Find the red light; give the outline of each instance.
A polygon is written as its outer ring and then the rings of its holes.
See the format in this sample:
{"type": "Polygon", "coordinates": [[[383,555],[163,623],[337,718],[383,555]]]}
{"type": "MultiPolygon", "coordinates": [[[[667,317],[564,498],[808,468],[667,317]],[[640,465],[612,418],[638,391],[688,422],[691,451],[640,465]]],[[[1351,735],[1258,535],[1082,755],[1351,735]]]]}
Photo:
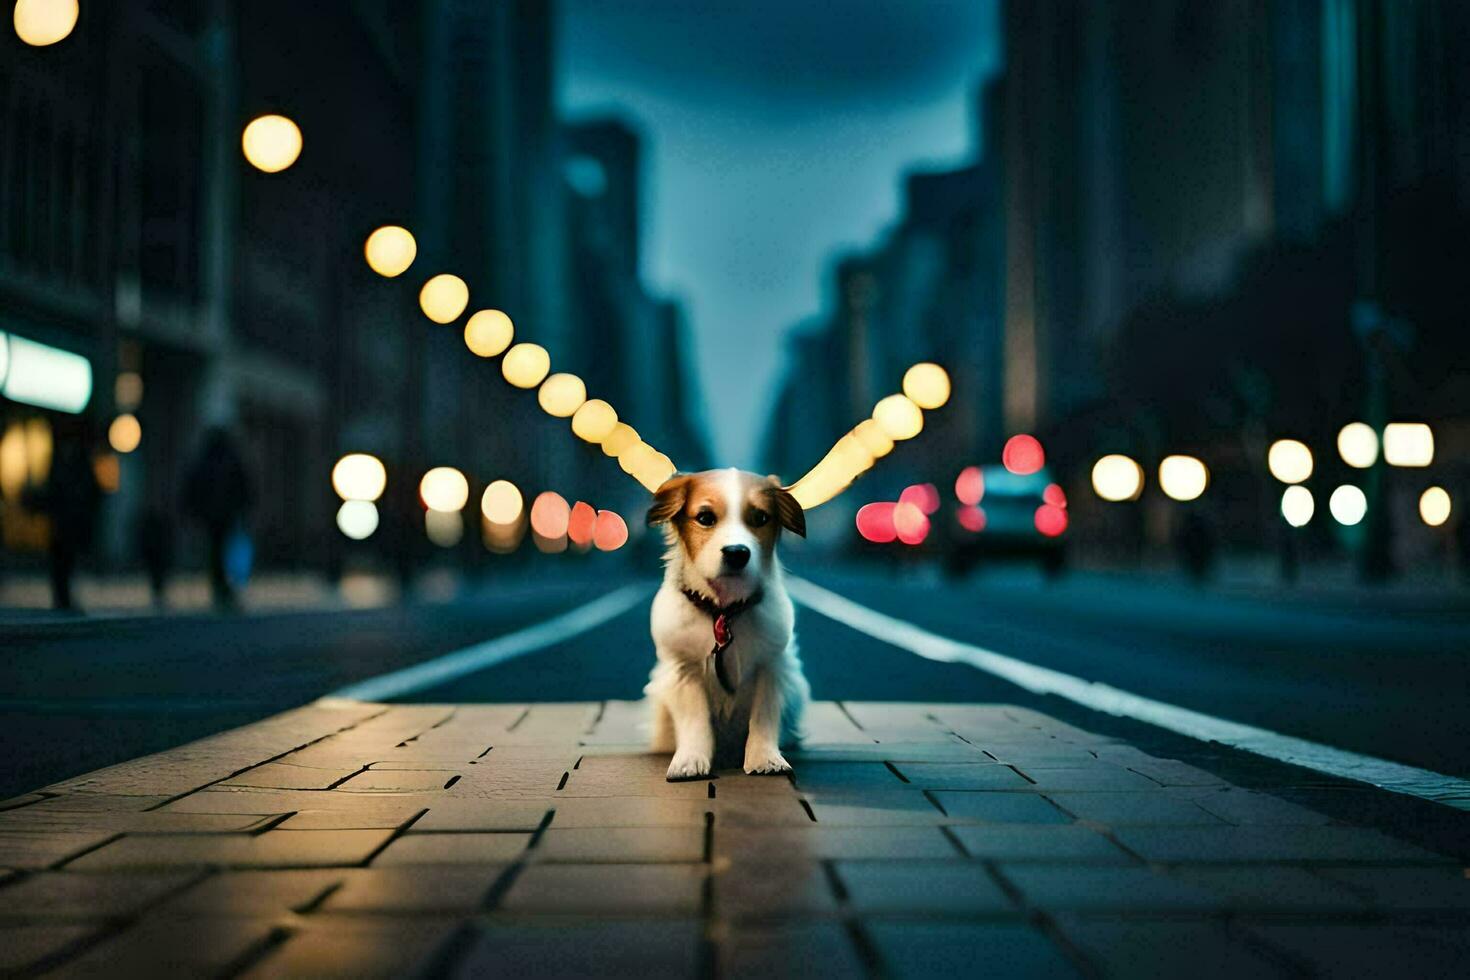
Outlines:
{"type": "Polygon", "coordinates": [[[568,529],[567,534],[572,543],[580,547],[585,547],[592,543],[597,517],[596,511],[587,502],[579,501],[570,510],[568,529]]]}
{"type": "Polygon", "coordinates": [[[1004,446],[1002,457],[1003,464],[1008,471],[1018,475],[1028,475],[1039,471],[1045,463],[1044,451],[1039,441],[1030,435],[1019,434],[1010,438],[1004,446]]]}
{"type": "Polygon", "coordinates": [[[1045,503],[1061,508],[1066,508],[1067,504],[1066,496],[1062,488],[1057,483],[1052,483],[1047,486],[1043,492],[1043,499],[1045,503]]]}
{"type": "Polygon", "coordinates": [[[927,483],[920,485],[912,485],[904,489],[899,498],[899,503],[911,503],[918,507],[925,515],[933,514],[938,510],[941,504],[940,498],[937,488],[932,484],[927,483]]]}
{"type": "Polygon", "coordinates": [[[930,520],[916,504],[909,502],[901,502],[894,507],[893,519],[898,539],[905,544],[918,545],[926,539],[930,529],[930,520]]]}
{"type": "Polygon", "coordinates": [[[887,501],[869,503],[861,508],[856,515],[856,524],[858,532],[865,540],[876,543],[888,543],[894,541],[897,536],[894,514],[897,504],[887,501]]]}
{"type": "Polygon", "coordinates": [[[984,494],[984,481],[982,472],[978,466],[969,466],[961,471],[955,482],[955,496],[963,504],[973,506],[979,504],[984,494]]]}
{"type": "Polygon", "coordinates": [[[956,519],[960,526],[966,530],[974,533],[978,533],[984,530],[986,523],[986,516],[984,510],[974,505],[966,505],[956,509],[956,519]]]}
{"type": "Polygon", "coordinates": [[[1065,531],[1068,525],[1068,519],[1067,512],[1061,507],[1048,503],[1040,506],[1035,512],[1034,521],[1037,531],[1046,537],[1058,537],[1065,531]]]}
{"type": "Polygon", "coordinates": [[[614,551],[620,548],[627,542],[629,534],[628,528],[622,517],[614,511],[603,510],[596,513],[593,537],[595,547],[602,551],[614,551]]]}

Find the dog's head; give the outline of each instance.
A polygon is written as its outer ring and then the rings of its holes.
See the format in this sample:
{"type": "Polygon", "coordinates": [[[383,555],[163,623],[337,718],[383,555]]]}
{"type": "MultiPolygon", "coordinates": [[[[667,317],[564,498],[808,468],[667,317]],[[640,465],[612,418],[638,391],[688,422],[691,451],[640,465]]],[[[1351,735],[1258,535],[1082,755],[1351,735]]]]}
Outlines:
{"type": "Polygon", "coordinates": [[[680,562],[688,585],[711,593],[723,605],[749,596],[774,566],[776,543],[782,528],[805,537],[805,519],[803,509],[775,477],[764,477],[748,472],[729,469],[675,475],[658,488],[646,519],[650,526],[664,525],[670,561],[680,562]]]}

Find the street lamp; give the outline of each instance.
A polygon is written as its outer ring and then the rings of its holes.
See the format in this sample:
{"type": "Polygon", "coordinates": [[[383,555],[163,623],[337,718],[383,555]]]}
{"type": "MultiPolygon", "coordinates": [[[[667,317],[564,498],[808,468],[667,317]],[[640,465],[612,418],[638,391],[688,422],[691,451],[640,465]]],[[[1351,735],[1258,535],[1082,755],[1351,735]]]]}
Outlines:
{"type": "Polygon", "coordinates": [[[244,129],[242,136],[242,149],[248,163],[266,173],[277,173],[290,167],[297,159],[302,149],[303,141],[301,130],[293,120],[277,114],[266,114],[253,119],[244,129]]]}

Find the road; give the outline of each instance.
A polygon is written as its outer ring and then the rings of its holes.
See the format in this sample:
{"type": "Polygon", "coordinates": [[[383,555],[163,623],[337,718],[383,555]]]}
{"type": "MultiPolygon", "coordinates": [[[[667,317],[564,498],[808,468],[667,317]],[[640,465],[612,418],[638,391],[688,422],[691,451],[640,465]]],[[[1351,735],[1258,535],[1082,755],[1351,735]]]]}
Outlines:
{"type": "MultiPolygon", "coordinates": [[[[865,606],[951,638],[1184,708],[1455,776],[1470,776],[1470,713],[1464,710],[1464,692],[1470,689],[1470,611],[1463,602],[1289,602],[1266,591],[1257,597],[1219,596],[1182,587],[1079,574],[1050,585],[1019,570],[956,584],[918,575],[897,579],[880,571],[805,563],[797,556],[793,571],[865,606]]],[[[402,668],[582,606],[609,589],[605,579],[560,579],[486,588],[468,600],[387,610],[235,618],[193,617],[8,628],[0,668],[0,734],[6,747],[0,795],[7,795],[272,714],[360,680],[402,668]]],[[[927,661],[809,609],[801,609],[798,627],[806,670],[816,697],[845,700],[1010,701],[1078,718],[1089,711],[1032,694],[970,666],[927,661]]],[[[403,698],[418,701],[505,701],[637,698],[650,665],[646,599],[582,635],[403,698]]],[[[1147,737],[1147,726],[1135,725],[1129,737],[1147,737]]]]}

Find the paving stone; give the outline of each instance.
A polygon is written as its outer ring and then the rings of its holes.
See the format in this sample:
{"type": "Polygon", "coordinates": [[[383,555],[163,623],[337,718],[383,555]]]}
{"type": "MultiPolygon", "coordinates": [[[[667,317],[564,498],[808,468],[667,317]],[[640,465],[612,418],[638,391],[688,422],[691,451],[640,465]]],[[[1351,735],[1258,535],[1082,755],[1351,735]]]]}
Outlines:
{"type": "Polygon", "coordinates": [[[717,827],[803,826],[812,823],[800,797],[792,796],[768,794],[741,798],[718,797],[709,801],[717,827]]]}
{"type": "Polygon", "coordinates": [[[959,922],[869,921],[864,924],[886,969],[886,974],[895,978],[986,975],[1035,978],[1078,977],[1080,973],[1042,932],[1028,925],[1003,922],[959,922]]]}
{"type": "Polygon", "coordinates": [[[444,790],[448,781],[461,773],[438,770],[382,770],[372,769],[352,776],[336,788],[338,792],[365,793],[435,792],[444,790]]]}
{"type": "Polygon", "coordinates": [[[76,792],[49,797],[27,808],[42,811],[101,813],[115,812],[124,813],[146,811],[169,800],[171,795],[124,795],[97,793],[76,792]]]}
{"type": "Polygon", "coordinates": [[[1051,910],[1084,910],[1150,912],[1210,911],[1223,910],[1227,904],[1222,896],[1176,877],[1138,866],[1068,866],[1002,863],[1000,874],[1019,889],[1028,904],[1051,910]]]}
{"type": "Polygon", "coordinates": [[[61,958],[65,951],[98,932],[99,927],[90,925],[71,925],[56,923],[41,924],[0,924],[0,971],[8,975],[21,975],[44,960],[54,957],[61,958]]]}
{"type": "Polygon", "coordinates": [[[373,860],[373,867],[405,865],[443,865],[499,863],[515,860],[522,855],[531,838],[528,833],[410,833],[398,838],[373,860]]]}
{"type": "Polygon", "coordinates": [[[0,813],[0,833],[11,831],[27,833],[73,832],[78,833],[213,833],[246,832],[258,830],[279,819],[279,815],[214,814],[177,813],[165,811],[134,813],[113,813],[54,811],[37,811],[27,808],[22,810],[0,813]]]}
{"type": "Polygon", "coordinates": [[[574,798],[556,801],[552,828],[625,827],[704,827],[708,814],[716,807],[714,800],[689,800],[646,797],[624,798],[574,798]]]}
{"type": "MultiPolygon", "coordinates": [[[[361,869],[230,871],[212,875],[160,906],[157,911],[162,918],[184,918],[196,916],[231,916],[265,918],[309,906],[353,875],[367,873],[361,869]]],[[[122,876],[110,875],[86,875],[100,881],[122,876]]]]}
{"type": "Polygon", "coordinates": [[[730,920],[767,920],[778,921],[817,915],[835,914],[839,908],[827,874],[816,861],[796,859],[778,864],[736,864],[724,859],[717,859],[714,864],[713,893],[714,907],[720,917],[730,920]]]}
{"type": "Polygon", "coordinates": [[[82,920],[116,918],[132,914],[183,888],[200,876],[194,872],[171,872],[94,875],[58,871],[35,874],[0,890],[0,916],[15,918],[60,918],[82,920]]]}
{"type": "Polygon", "coordinates": [[[249,978],[358,978],[380,977],[389,978],[417,975],[428,967],[437,951],[449,940],[459,925],[455,920],[418,917],[387,920],[360,921],[346,917],[313,916],[307,925],[244,975],[249,978]]]}
{"type": "Polygon", "coordinates": [[[115,836],[111,831],[93,832],[12,832],[0,833],[0,867],[31,870],[44,869],[61,863],[69,858],[93,848],[115,836]]]}
{"type": "Polygon", "coordinates": [[[717,795],[723,794],[726,799],[754,798],[765,799],[772,796],[796,797],[797,792],[791,778],[786,775],[758,775],[746,774],[738,770],[719,770],[715,784],[717,795]]]}
{"type": "MultiPolygon", "coordinates": [[[[426,814],[412,825],[414,833],[449,831],[474,832],[497,831],[534,831],[539,827],[554,804],[549,800],[512,800],[499,802],[448,801],[431,806],[426,814]]],[[[563,804],[559,801],[556,805],[559,809],[563,804]]]]}
{"type": "Polygon", "coordinates": [[[1002,824],[958,825],[949,828],[970,856],[983,859],[1053,861],[1096,861],[1128,864],[1134,860],[1103,835],[1089,828],[1076,825],[1002,824]]]}
{"type": "Polygon", "coordinates": [[[776,828],[717,828],[714,837],[714,851],[717,856],[734,862],[773,863],[798,860],[877,858],[881,859],[960,858],[959,852],[938,828],[918,827],[825,827],[816,824],[806,827],[776,828]]]}
{"type": "Polygon", "coordinates": [[[1191,800],[1162,793],[1156,790],[1151,792],[1053,792],[1045,795],[1054,803],[1078,818],[1112,826],[1146,826],[1188,825],[1221,826],[1224,820],[1194,804],[1191,800]]]}
{"type": "Polygon", "coordinates": [[[691,827],[619,828],[572,828],[558,829],[554,825],[542,834],[534,855],[535,860],[580,863],[631,863],[697,862],[704,859],[704,828],[691,827]]]}
{"type": "Polygon", "coordinates": [[[860,913],[990,914],[1013,911],[1015,906],[984,866],[973,862],[934,861],[892,862],[888,861],[838,862],[837,873],[846,890],[849,903],[860,913]]]}
{"type": "Polygon", "coordinates": [[[904,782],[881,761],[865,762],[832,762],[806,763],[795,774],[795,784],[797,789],[803,792],[819,792],[850,789],[872,788],[877,789],[904,789],[904,782]]]}
{"type": "Polygon", "coordinates": [[[1168,919],[1106,918],[1063,914],[1057,920],[1062,934],[1107,978],[1188,977],[1192,980],[1230,980],[1283,977],[1294,975],[1233,936],[1226,925],[1218,921],[1181,921],[1168,919]]]}
{"type": "Polygon", "coordinates": [[[254,949],[262,946],[277,928],[271,920],[231,917],[190,919],[187,923],[165,919],[147,920],[87,950],[83,955],[67,962],[47,977],[193,977],[219,975],[254,949]]]}
{"type": "Polygon", "coordinates": [[[506,866],[494,864],[473,864],[461,867],[430,865],[383,867],[355,870],[322,902],[321,909],[327,913],[349,912],[382,913],[473,912],[481,909],[491,888],[504,873],[506,866]]]}
{"type": "Polygon", "coordinates": [[[1321,826],[1330,823],[1332,819],[1323,814],[1267,794],[1238,788],[1190,793],[1189,799],[1198,806],[1232,824],[1243,825],[1321,826]]]}
{"type": "Polygon", "coordinates": [[[1009,767],[995,762],[962,764],[946,763],[903,763],[896,766],[914,789],[941,790],[980,790],[1023,789],[1030,788],[1027,780],[1009,767]]]}
{"type": "Polygon", "coordinates": [[[357,772],[360,767],[354,766],[339,768],[316,768],[277,762],[257,766],[218,785],[293,790],[326,790],[357,772]]]}
{"type": "Polygon", "coordinates": [[[1176,760],[1147,758],[1140,761],[1126,763],[1126,767],[1131,771],[1141,774],[1164,786],[1225,786],[1228,782],[1215,774],[1176,760]]]}
{"type": "Polygon", "coordinates": [[[68,870],[93,871],[132,868],[158,868],[200,866],[240,867],[315,867],[360,865],[391,837],[391,832],[375,830],[317,831],[293,831],[276,829],[260,835],[156,835],[125,837],[69,863],[68,870]]]}
{"type": "Polygon", "coordinates": [[[521,872],[501,902],[500,908],[508,912],[621,915],[654,914],[697,914],[700,910],[707,871],[704,864],[631,864],[605,865],[541,864],[528,867],[521,872]]]}
{"type": "Polygon", "coordinates": [[[369,805],[357,807],[322,809],[304,809],[288,817],[278,825],[276,829],[301,830],[334,830],[393,829],[402,827],[425,809],[418,801],[401,801],[396,798],[392,802],[364,797],[348,797],[362,800],[369,805]]]}
{"type": "Polygon", "coordinates": [[[1341,862],[1367,861],[1382,862],[1449,861],[1449,859],[1371,830],[1346,827],[1301,827],[1297,826],[1237,827],[1226,826],[1205,828],[1179,827],[1123,828],[1115,832],[1118,840],[1147,860],[1165,862],[1270,862],[1274,861],[1341,862]]]}
{"type": "Polygon", "coordinates": [[[1044,797],[1036,794],[1022,793],[975,791],[937,791],[933,795],[948,816],[948,822],[1015,823],[1063,824],[1072,822],[1072,817],[1044,797]]]}
{"type": "Polygon", "coordinates": [[[1470,939],[1463,923],[1434,926],[1406,926],[1360,922],[1342,923],[1252,923],[1244,920],[1241,924],[1246,933],[1287,954],[1299,966],[1314,975],[1329,977],[1381,977],[1386,978],[1463,976],[1470,957],[1470,939]]]}
{"type": "Polygon", "coordinates": [[[945,815],[921,792],[912,790],[880,791],[875,790],[853,795],[824,796],[813,794],[808,800],[818,824],[833,826],[936,826],[945,821],[945,815]]]}
{"type": "Polygon", "coordinates": [[[1288,867],[1230,866],[1222,867],[1201,866],[1173,868],[1172,876],[1223,896],[1233,911],[1269,910],[1357,912],[1367,908],[1367,902],[1344,883],[1333,881],[1305,869],[1288,867]]]}
{"type": "Polygon", "coordinates": [[[660,760],[651,756],[646,763],[642,757],[615,757],[619,761],[629,761],[627,768],[608,766],[588,766],[592,759],[584,759],[582,768],[569,771],[567,782],[555,795],[566,797],[620,797],[643,796],[690,799],[708,798],[708,781],[703,779],[675,782],[668,782],[665,776],[669,762],[667,758],[661,758],[661,765],[651,766],[660,760]],[[657,768],[656,774],[651,772],[651,768],[657,768]],[[628,760],[639,760],[636,764],[628,760]]]}
{"type": "Polygon", "coordinates": [[[1086,747],[1061,743],[1038,745],[1034,742],[1012,743],[1003,743],[995,741],[986,741],[982,746],[987,754],[1002,763],[1016,766],[1023,769],[1072,768],[1093,765],[1099,757],[1086,747]]]}
{"type": "Polygon", "coordinates": [[[702,936],[702,926],[696,919],[626,920],[566,920],[541,921],[525,918],[513,918],[477,926],[475,939],[467,955],[457,966],[452,976],[467,978],[491,976],[516,977],[595,977],[613,980],[647,980],[651,977],[692,977],[698,974],[702,936]]]}
{"type": "Polygon", "coordinates": [[[1313,868],[1315,875],[1351,888],[1376,907],[1398,911],[1407,910],[1470,910],[1470,880],[1462,868],[1332,867],[1313,868]]]}
{"type": "Polygon", "coordinates": [[[727,931],[720,942],[719,959],[722,977],[783,977],[797,970],[803,978],[814,977],[850,978],[864,975],[865,967],[846,928],[839,922],[787,922],[737,925],[727,931]]]}
{"type": "Polygon", "coordinates": [[[1159,784],[1145,776],[1107,763],[1099,762],[1089,767],[1065,768],[1043,768],[1032,771],[1021,769],[1033,782],[1031,789],[1049,793],[1053,791],[1134,790],[1146,791],[1159,789],[1159,784]]]}
{"type": "Polygon", "coordinates": [[[346,794],[333,791],[289,791],[223,787],[194,793],[168,804],[161,812],[232,814],[280,814],[311,811],[334,811],[346,814],[367,815],[391,812],[413,814],[445,799],[442,794],[408,794],[386,798],[362,794],[346,794]]]}

